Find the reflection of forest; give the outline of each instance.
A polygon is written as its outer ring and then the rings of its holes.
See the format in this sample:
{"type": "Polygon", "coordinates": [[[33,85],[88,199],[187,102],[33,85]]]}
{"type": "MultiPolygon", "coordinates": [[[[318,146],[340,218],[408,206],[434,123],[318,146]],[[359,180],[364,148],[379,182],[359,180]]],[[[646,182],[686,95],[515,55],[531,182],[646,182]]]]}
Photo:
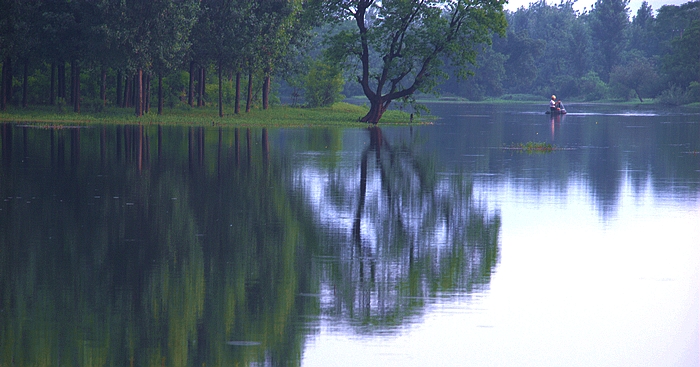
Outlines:
{"type": "MultiPolygon", "coordinates": [[[[350,226],[331,228],[312,213],[320,209],[301,192],[289,155],[276,149],[267,130],[236,130],[131,126],[88,128],[41,129],[1,124],[0,207],[0,365],[163,365],[172,366],[199,365],[299,364],[305,337],[316,327],[307,318],[325,312],[348,320],[392,325],[421,310],[425,297],[454,292],[467,292],[486,285],[497,258],[499,218],[488,218],[471,200],[469,184],[458,178],[437,178],[433,163],[412,155],[408,146],[391,146],[378,130],[371,130],[370,144],[361,157],[361,173],[342,188],[339,200],[353,202],[350,226]],[[335,288],[320,298],[314,294],[335,288]]],[[[306,145],[313,150],[319,133],[323,144],[337,144],[336,131],[310,131],[306,145]]],[[[321,172],[328,161],[317,166],[305,165],[302,169],[321,172]]],[[[329,173],[341,177],[357,175],[339,170],[329,173]]]]}

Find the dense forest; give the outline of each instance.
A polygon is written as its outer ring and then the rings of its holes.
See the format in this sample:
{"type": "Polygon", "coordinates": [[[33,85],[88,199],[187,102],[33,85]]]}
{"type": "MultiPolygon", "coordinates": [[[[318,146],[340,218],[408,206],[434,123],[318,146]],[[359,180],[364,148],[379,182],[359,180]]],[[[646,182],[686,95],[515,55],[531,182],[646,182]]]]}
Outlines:
{"type": "MultiPolygon", "coordinates": [[[[264,0],[254,2],[239,0],[51,0],[36,1],[0,0],[0,59],[2,67],[0,106],[56,105],[60,109],[100,111],[106,107],[132,108],[138,116],[149,111],[154,104],[159,114],[164,107],[191,108],[206,105],[219,106],[219,114],[223,116],[223,105],[231,105],[235,114],[256,107],[266,108],[284,97],[313,106],[327,104],[341,97],[340,91],[350,96],[363,93],[347,64],[334,63],[327,50],[333,49],[333,38],[353,21],[327,15],[328,1],[264,0]]],[[[438,83],[416,90],[477,100],[488,97],[523,98],[544,98],[553,93],[570,100],[635,99],[654,98],[658,102],[676,105],[700,101],[700,0],[653,10],[645,1],[635,13],[628,8],[629,0],[598,0],[589,12],[574,11],[572,0],[550,6],[542,0],[512,12],[505,10],[506,32],[491,32],[489,39],[480,39],[466,75],[445,61],[438,83]]],[[[377,13],[367,12],[366,22],[383,21],[377,13]]]]}
{"type": "Polygon", "coordinates": [[[543,1],[531,3],[529,7],[506,13],[508,28],[506,37],[494,36],[492,45],[483,47],[473,77],[461,83],[453,79],[444,84],[443,92],[474,99],[509,94],[533,94],[540,97],[555,93],[563,98],[585,100],[615,99],[620,100],[654,98],[659,102],[674,105],[700,101],[700,1],[691,1],[680,6],[666,5],[653,10],[646,1],[633,13],[628,9],[626,0],[598,0],[590,11],[581,13],[573,9],[574,1],[568,1],[555,5],[548,5],[543,1]]]}

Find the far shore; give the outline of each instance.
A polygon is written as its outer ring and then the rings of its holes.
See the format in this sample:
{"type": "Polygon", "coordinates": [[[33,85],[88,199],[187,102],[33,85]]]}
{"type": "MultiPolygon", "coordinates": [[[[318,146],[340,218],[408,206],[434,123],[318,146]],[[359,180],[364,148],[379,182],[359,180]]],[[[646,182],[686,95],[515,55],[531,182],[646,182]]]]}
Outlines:
{"type": "MultiPolygon", "coordinates": [[[[455,103],[478,104],[537,104],[548,105],[549,99],[545,97],[540,99],[527,98],[521,99],[516,96],[511,97],[489,98],[477,101],[469,100],[464,98],[447,96],[435,98],[435,97],[424,96],[416,98],[418,103],[455,103]]],[[[688,104],[677,106],[668,105],[655,102],[651,97],[641,102],[638,100],[612,100],[614,99],[589,101],[577,99],[562,99],[568,105],[620,105],[665,108],[690,107],[700,107],[700,101],[688,104]]]]}
{"type": "MultiPolygon", "coordinates": [[[[55,126],[104,124],[145,125],[195,125],[249,127],[322,127],[329,126],[352,127],[363,127],[368,125],[358,121],[369,110],[366,99],[354,97],[327,107],[315,108],[293,107],[286,105],[273,106],[266,110],[254,108],[249,112],[242,112],[235,114],[227,109],[223,117],[218,117],[218,106],[194,107],[182,105],[171,108],[165,108],[162,115],[158,115],[154,109],[140,117],[136,117],[133,110],[129,108],[106,107],[96,111],[85,108],[79,113],[64,110],[60,112],[57,106],[31,106],[24,108],[10,105],[6,111],[0,111],[0,122],[16,122],[38,127],[55,126]]],[[[548,105],[548,100],[516,99],[501,98],[472,101],[455,97],[428,98],[424,95],[416,99],[418,104],[445,103],[451,104],[498,105],[512,104],[525,105],[548,105]]],[[[653,108],[658,109],[689,108],[694,111],[700,107],[700,102],[679,106],[671,106],[654,103],[651,99],[642,103],[638,101],[615,101],[611,100],[599,101],[564,101],[567,106],[600,105],[616,105],[634,108],[653,108]]],[[[390,125],[429,124],[432,117],[428,115],[413,115],[406,111],[388,110],[379,122],[379,126],[390,125]]]]}

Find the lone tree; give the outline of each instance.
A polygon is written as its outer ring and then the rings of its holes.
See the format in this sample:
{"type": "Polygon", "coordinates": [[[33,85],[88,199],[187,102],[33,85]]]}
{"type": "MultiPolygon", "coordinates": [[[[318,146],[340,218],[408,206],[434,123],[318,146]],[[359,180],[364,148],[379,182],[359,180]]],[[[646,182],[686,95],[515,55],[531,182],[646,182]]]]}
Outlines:
{"type": "Polygon", "coordinates": [[[370,111],[360,121],[377,124],[392,101],[399,99],[413,103],[413,95],[416,91],[430,92],[440,79],[447,75],[441,70],[445,60],[458,70],[461,77],[468,75],[467,65],[476,63],[477,51],[481,45],[490,43],[491,31],[503,35],[506,28],[506,21],[503,11],[504,0],[458,0],[454,1],[428,0],[329,0],[328,9],[332,17],[340,21],[353,21],[354,26],[340,31],[331,38],[329,54],[339,62],[349,66],[361,64],[357,79],[370,103],[370,111]]]}

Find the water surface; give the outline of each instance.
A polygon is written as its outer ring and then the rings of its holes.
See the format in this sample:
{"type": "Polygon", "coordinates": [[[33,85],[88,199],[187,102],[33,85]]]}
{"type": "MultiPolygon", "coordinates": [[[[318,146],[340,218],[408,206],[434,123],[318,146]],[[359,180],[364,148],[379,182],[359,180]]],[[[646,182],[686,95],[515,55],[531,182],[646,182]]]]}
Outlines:
{"type": "Polygon", "coordinates": [[[439,104],[430,106],[437,117],[432,125],[359,129],[240,129],[208,127],[107,126],[61,129],[2,124],[0,176],[0,365],[114,365],[221,366],[225,365],[376,366],[468,365],[473,366],[697,366],[699,362],[700,154],[700,112],[691,110],[640,110],[566,104],[570,114],[552,119],[538,106],[486,106],[439,104]],[[505,148],[528,142],[552,143],[557,149],[550,153],[529,153],[505,148]]]}

